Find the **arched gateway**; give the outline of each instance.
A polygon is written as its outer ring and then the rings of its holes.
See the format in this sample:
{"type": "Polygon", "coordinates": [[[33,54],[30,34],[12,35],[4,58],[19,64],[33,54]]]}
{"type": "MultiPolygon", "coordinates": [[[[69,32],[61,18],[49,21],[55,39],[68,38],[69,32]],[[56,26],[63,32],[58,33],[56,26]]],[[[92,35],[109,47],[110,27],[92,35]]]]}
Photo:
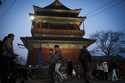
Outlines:
{"type": "Polygon", "coordinates": [[[42,8],[37,6],[33,6],[34,12],[35,13],[30,13],[30,15],[32,18],[32,27],[31,31],[32,35],[31,37],[21,37],[21,39],[28,50],[28,57],[27,64],[29,64],[33,65],[47,63],[48,61],[48,53],[49,49],[54,47],[55,44],[59,45],[62,51],[64,58],[70,58],[74,62],[78,62],[78,58],[80,50],[80,49],[83,45],[87,45],[88,46],[94,42],[94,40],[83,38],[84,34],[85,34],[84,31],[80,31],[80,26],[83,22],[83,26],[86,18],[85,16],[81,17],[79,14],[81,10],[82,9],[71,9],[63,5],[59,0],[55,0],[54,2],[47,6],[42,8]]]}

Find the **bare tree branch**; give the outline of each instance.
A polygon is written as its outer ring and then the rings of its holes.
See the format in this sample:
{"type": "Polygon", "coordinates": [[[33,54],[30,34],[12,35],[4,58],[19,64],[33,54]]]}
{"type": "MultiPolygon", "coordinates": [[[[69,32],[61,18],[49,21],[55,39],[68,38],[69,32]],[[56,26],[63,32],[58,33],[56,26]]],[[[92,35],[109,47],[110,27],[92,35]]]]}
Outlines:
{"type": "Polygon", "coordinates": [[[96,50],[98,48],[99,49],[98,52],[101,53],[103,54],[101,55],[105,55],[110,56],[116,54],[117,56],[120,44],[120,38],[123,34],[124,33],[110,31],[106,32],[102,31],[98,32],[94,33],[96,34],[91,35],[91,38],[96,39],[96,43],[97,47],[96,50]]]}

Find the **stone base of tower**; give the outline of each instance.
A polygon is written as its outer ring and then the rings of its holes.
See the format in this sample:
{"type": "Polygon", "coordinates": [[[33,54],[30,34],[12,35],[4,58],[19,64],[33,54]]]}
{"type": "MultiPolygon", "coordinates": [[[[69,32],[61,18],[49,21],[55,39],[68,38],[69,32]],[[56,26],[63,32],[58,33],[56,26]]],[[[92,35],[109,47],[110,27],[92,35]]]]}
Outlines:
{"type": "Polygon", "coordinates": [[[72,39],[74,38],[45,38],[41,37],[43,38],[26,37],[22,37],[21,39],[28,50],[28,55],[27,64],[34,65],[47,64],[49,63],[48,59],[49,53],[49,49],[51,49],[49,48],[54,49],[55,44],[56,45],[60,45],[59,46],[62,52],[62,56],[67,60],[67,59],[71,59],[74,63],[78,63],[79,61],[78,56],[79,58],[80,51],[80,47],[81,49],[83,45],[84,45],[88,46],[94,42],[94,40],[87,39],[83,38],[75,39],[77,38],[72,39]]]}
{"type": "MultiPolygon", "coordinates": [[[[28,58],[28,64],[41,64],[39,62],[43,63],[42,62],[44,63],[42,64],[48,64],[49,60],[48,62],[49,49],[52,48],[53,50],[54,46],[55,45],[57,45],[55,44],[42,44],[40,49],[38,45],[38,48],[34,47],[36,48],[33,48],[28,58]],[[38,61],[41,60],[43,61],[38,61]]],[[[82,45],[68,44],[57,44],[58,45],[59,45],[62,52],[62,57],[63,55],[64,59],[68,60],[66,59],[70,59],[75,63],[79,62],[78,61],[78,57],[80,52],[80,46],[82,46],[82,45]]]]}
{"type": "MultiPolygon", "coordinates": [[[[50,48],[41,48],[41,49],[40,53],[41,51],[41,56],[37,57],[39,56],[35,54],[39,54],[34,50],[37,50],[39,48],[35,48],[31,51],[33,52],[29,55],[28,56],[27,64],[37,65],[38,64],[48,64],[49,63],[48,59],[49,51],[50,48]],[[38,61],[41,59],[38,60],[38,58],[41,58],[42,61],[38,61]],[[40,62],[42,63],[39,63],[40,62]]],[[[71,59],[74,63],[77,63],[78,62],[78,58],[80,51],[80,49],[78,48],[61,48],[62,52],[62,56],[63,56],[65,60],[71,59]]]]}

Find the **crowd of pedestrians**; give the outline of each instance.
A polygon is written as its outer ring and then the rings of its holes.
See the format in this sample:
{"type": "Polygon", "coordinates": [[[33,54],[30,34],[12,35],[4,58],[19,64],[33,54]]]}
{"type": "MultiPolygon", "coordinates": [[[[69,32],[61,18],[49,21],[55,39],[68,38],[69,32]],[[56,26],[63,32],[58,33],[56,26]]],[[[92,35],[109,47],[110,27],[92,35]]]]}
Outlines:
{"type": "MultiPolygon", "coordinates": [[[[56,73],[62,78],[60,79],[71,78],[75,75],[76,76],[78,76],[77,72],[74,67],[73,64],[72,60],[68,59],[67,61],[64,61],[64,59],[60,48],[59,45],[55,45],[54,48],[55,49],[50,49],[49,52],[49,60],[50,64],[49,68],[49,72],[51,80],[51,83],[54,83],[55,79],[54,78],[55,73],[56,73]],[[65,71],[66,71],[66,75],[65,75],[60,71],[61,65],[62,67],[64,62],[67,62],[66,64],[67,64],[65,71]]],[[[90,73],[89,68],[89,67],[91,63],[91,56],[89,52],[84,45],[83,47],[80,51],[80,54],[79,59],[82,67],[81,67],[83,71],[83,75],[85,80],[85,83],[89,83],[90,78],[89,80],[90,73]]]]}
{"type": "Polygon", "coordinates": [[[49,62],[50,60],[49,72],[51,80],[51,83],[54,83],[55,80],[54,77],[55,74],[53,73],[57,73],[61,78],[62,79],[66,78],[65,77],[69,79],[70,78],[74,77],[72,76],[74,75],[79,78],[83,77],[85,81],[85,83],[90,83],[90,80],[94,79],[103,80],[108,80],[112,79],[110,80],[114,81],[118,80],[118,68],[115,62],[111,60],[110,63],[106,61],[101,61],[103,62],[96,63],[96,70],[92,70],[91,66],[92,60],[92,59],[91,55],[87,49],[87,48],[88,47],[84,46],[81,48],[79,57],[80,65],[78,65],[75,67],[72,61],[71,59],[70,61],[70,59],[66,61],[67,63],[65,64],[67,64],[66,68],[65,72],[66,70],[66,75],[62,75],[64,74],[60,71],[61,65],[62,67],[64,62],[65,62],[60,48],[59,45],[55,45],[54,48],[55,49],[50,49],[49,54],[49,62]]]}
{"type": "MultiPolygon", "coordinates": [[[[112,81],[118,80],[118,71],[117,73],[118,68],[115,62],[113,61],[111,61],[110,66],[108,62],[104,61],[96,64],[96,70],[94,72],[89,69],[91,69],[91,65],[92,59],[91,55],[87,49],[86,45],[85,47],[84,45],[80,50],[79,59],[80,65],[78,65],[75,67],[71,59],[65,60],[62,54],[62,52],[59,45],[55,45],[53,48],[49,49],[49,70],[48,74],[49,74],[51,80],[50,81],[51,83],[55,83],[55,78],[56,76],[60,77],[61,80],[72,78],[75,76],[79,78],[80,78],[82,75],[86,83],[90,83],[90,80],[94,77],[100,80],[108,80],[109,78],[109,71],[113,72],[112,73],[111,78],[112,81]],[[81,74],[80,70],[84,71],[81,74]],[[61,72],[61,67],[64,70],[62,71],[61,72]],[[66,65],[65,63],[66,61],[66,65]]],[[[8,34],[4,39],[0,41],[0,67],[1,65],[0,72],[0,77],[1,83],[16,83],[16,78],[14,74],[18,72],[14,72],[17,71],[17,65],[15,60],[17,56],[14,52],[13,47],[14,34],[8,34]]],[[[23,73],[19,73],[24,77],[23,79],[27,78],[27,69],[24,69],[27,67],[25,67],[21,69],[18,69],[19,72],[17,73],[22,72],[23,73]]],[[[21,83],[24,83],[24,80],[22,80],[21,83]]]]}
{"type": "Polygon", "coordinates": [[[111,62],[110,63],[106,61],[103,61],[96,64],[96,70],[93,71],[93,75],[96,79],[101,80],[110,80],[114,81],[118,80],[118,68],[116,64],[116,62],[111,60],[111,62]]]}

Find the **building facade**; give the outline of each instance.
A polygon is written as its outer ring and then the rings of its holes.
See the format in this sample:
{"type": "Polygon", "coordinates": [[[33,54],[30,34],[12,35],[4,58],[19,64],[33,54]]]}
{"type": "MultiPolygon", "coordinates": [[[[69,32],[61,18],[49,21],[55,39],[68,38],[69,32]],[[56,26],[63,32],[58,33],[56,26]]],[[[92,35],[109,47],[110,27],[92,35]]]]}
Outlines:
{"type": "Polygon", "coordinates": [[[84,26],[82,31],[80,30],[80,26],[83,22],[83,26],[86,18],[86,16],[79,16],[81,9],[71,9],[63,5],[59,0],[56,0],[49,5],[45,7],[43,7],[33,6],[34,12],[35,13],[30,13],[30,15],[32,18],[32,27],[31,31],[32,35],[31,37],[21,37],[21,39],[28,50],[28,57],[27,64],[31,64],[32,65],[48,63],[48,57],[49,49],[54,47],[54,45],[59,45],[62,51],[62,53],[65,59],[71,59],[74,63],[78,62],[78,58],[80,50],[80,48],[84,45],[88,46],[94,42],[94,40],[83,38],[84,34],[85,36],[84,28],[84,26]]]}

